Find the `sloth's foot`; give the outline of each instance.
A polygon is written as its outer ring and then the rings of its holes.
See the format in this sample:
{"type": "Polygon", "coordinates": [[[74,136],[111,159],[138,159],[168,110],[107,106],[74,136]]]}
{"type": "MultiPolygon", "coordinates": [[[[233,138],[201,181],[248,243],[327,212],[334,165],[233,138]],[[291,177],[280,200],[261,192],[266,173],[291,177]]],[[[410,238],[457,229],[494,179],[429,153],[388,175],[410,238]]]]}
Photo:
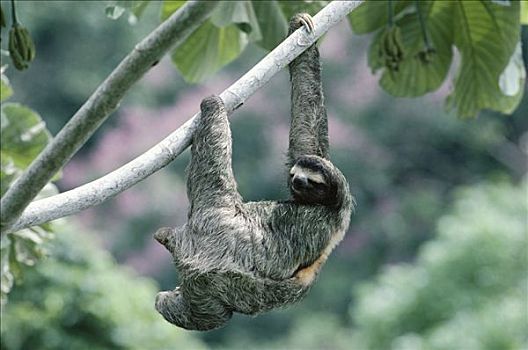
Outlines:
{"type": "Polygon", "coordinates": [[[156,310],[169,322],[179,327],[190,330],[202,330],[200,331],[211,330],[223,326],[232,316],[233,312],[227,309],[219,302],[215,299],[208,299],[202,304],[194,304],[194,309],[198,311],[194,313],[192,305],[184,298],[178,286],[172,291],[166,291],[158,293],[156,297],[155,306],[156,310]]]}
{"type": "Polygon", "coordinates": [[[172,228],[168,227],[164,227],[159,229],[158,229],[154,235],[154,237],[157,241],[163,245],[165,245],[169,238],[172,234],[172,228]]]}
{"type": "Polygon", "coordinates": [[[289,25],[290,29],[290,34],[296,30],[301,27],[305,27],[307,31],[309,33],[313,32],[314,28],[313,18],[307,13],[299,13],[292,17],[292,18],[289,25]]]}
{"type": "Polygon", "coordinates": [[[192,314],[188,304],[181,294],[179,287],[177,287],[172,291],[166,291],[160,292],[156,295],[155,306],[156,310],[169,322],[179,327],[190,329],[197,329],[191,322],[192,314]]]}
{"type": "Polygon", "coordinates": [[[216,95],[212,95],[203,99],[200,105],[202,116],[211,114],[211,112],[215,111],[222,111],[226,108],[223,101],[220,97],[216,95]]]}

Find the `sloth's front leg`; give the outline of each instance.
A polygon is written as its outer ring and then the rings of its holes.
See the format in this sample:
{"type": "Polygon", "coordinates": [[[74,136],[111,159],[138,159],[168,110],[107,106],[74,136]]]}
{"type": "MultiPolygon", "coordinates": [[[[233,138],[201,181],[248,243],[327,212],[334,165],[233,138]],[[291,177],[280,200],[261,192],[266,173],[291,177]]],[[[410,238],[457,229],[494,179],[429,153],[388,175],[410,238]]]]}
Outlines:
{"type": "Polygon", "coordinates": [[[200,122],[194,134],[191,149],[191,161],[188,169],[187,192],[191,207],[189,217],[196,211],[213,206],[230,206],[242,200],[237,190],[232,168],[232,146],[231,133],[224,103],[218,96],[211,96],[201,102],[201,113],[200,122]]]}

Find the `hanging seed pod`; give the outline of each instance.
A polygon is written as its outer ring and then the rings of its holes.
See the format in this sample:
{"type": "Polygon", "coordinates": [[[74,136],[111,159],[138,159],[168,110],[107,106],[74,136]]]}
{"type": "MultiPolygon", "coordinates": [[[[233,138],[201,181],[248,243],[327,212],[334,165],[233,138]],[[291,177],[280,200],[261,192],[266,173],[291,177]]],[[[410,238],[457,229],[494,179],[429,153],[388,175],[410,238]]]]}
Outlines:
{"type": "Polygon", "coordinates": [[[380,41],[379,51],[378,51],[380,58],[388,69],[392,71],[398,71],[400,63],[403,61],[405,55],[402,37],[400,27],[396,26],[393,26],[386,28],[381,36],[380,41]]]}
{"type": "Polygon", "coordinates": [[[4,28],[8,25],[7,24],[3,10],[1,6],[0,7],[0,28],[4,28]]]}
{"type": "Polygon", "coordinates": [[[33,42],[27,29],[17,24],[14,24],[9,33],[9,41],[8,46],[10,55],[13,63],[16,69],[21,70],[27,69],[29,65],[28,63],[34,59],[35,55],[35,47],[33,42]]]}
{"type": "Polygon", "coordinates": [[[420,61],[425,64],[427,64],[433,61],[436,55],[436,51],[435,49],[431,47],[432,48],[425,48],[417,53],[417,56],[420,61]]]}

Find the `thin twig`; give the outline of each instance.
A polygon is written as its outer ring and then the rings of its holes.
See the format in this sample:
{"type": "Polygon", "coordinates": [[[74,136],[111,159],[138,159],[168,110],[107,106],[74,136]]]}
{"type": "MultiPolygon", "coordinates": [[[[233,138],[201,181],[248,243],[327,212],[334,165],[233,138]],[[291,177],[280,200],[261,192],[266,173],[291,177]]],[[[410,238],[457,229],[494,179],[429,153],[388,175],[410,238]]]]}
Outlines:
{"type": "MultiPolygon", "coordinates": [[[[83,210],[101,203],[134,185],[167,165],[189,146],[199,118],[199,112],[166,138],[146,152],[120,168],[94,181],[63,193],[31,203],[20,218],[9,230],[10,232],[77,213],[83,210]]],[[[364,1],[334,1],[321,10],[314,18],[314,32],[310,34],[303,29],[298,30],[286,39],[236,82],[219,95],[230,113],[265,84],[278,72],[287,65],[334,25],[338,23],[350,12],[364,1]]]]}

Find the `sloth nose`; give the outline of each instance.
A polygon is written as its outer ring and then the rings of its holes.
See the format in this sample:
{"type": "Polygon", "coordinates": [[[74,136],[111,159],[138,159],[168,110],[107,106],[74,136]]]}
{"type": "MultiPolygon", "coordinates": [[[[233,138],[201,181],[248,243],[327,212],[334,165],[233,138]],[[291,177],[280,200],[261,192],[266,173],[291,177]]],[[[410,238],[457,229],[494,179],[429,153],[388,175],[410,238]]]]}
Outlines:
{"type": "Polygon", "coordinates": [[[306,187],[308,184],[308,180],[306,176],[304,175],[295,175],[293,179],[293,184],[294,186],[299,188],[302,187],[306,187]]]}

